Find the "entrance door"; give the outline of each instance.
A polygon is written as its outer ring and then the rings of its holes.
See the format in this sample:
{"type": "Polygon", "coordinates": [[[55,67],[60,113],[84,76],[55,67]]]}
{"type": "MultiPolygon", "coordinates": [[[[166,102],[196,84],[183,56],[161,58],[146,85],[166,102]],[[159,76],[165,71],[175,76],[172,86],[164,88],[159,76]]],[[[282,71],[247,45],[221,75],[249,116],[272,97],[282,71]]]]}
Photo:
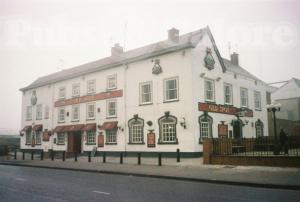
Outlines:
{"type": "Polygon", "coordinates": [[[242,124],[240,120],[236,120],[235,122],[234,120],[233,127],[233,135],[234,139],[237,139],[242,138],[242,124]]]}
{"type": "Polygon", "coordinates": [[[69,133],[68,136],[68,152],[74,152],[81,153],[81,132],[75,132],[73,133],[69,133]]]}

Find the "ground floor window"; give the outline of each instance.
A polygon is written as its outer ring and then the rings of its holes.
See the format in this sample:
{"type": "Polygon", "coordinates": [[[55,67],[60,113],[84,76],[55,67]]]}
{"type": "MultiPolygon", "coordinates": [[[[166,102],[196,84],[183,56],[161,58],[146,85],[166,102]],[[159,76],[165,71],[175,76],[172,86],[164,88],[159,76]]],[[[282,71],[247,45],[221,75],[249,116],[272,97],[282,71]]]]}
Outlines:
{"type": "Polygon", "coordinates": [[[31,131],[26,131],[26,135],[25,140],[26,138],[25,142],[26,140],[26,144],[31,144],[32,137],[31,136],[31,131]]]}
{"type": "Polygon", "coordinates": [[[96,132],[94,131],[87,131],[87,144],[96,144],[96,132]]]}
{"type": "Polygon", "coordinates": [[[138,117],[138,115],[134,115],[134,118],[133,118],[128,121],[129,133],[129,142],[132,143],[143,143],[144,140],[143,135],[144,137],[144,120],[138,117]]]}
{"type": "Polygon", "coordinates": [[[257,139],[258,137],[262,137],[263,135],[263,122],[259,119],[258,119],[255,124],[256,130],[256,135],[257,139]]]}
{"type": "Polygon", "coordinates": [[[36,140],[36,144],[39,145],[41,144],[42,136],[42,132],[40,131],[36,131],[36,137],[35,135],[36,140]]]}
{"type": "Polygon", "coordinates": [[[57,136],[57,144],[65,144],[65,141],[66,133],[58,133],[57,136]]]}
{"type": "Polygon", "coordinates": [[[202,143],[205,138],[211,138],[212,136],[212,125],[213,121],[212,117],[210,117],[207,113],[206,111],[204,114],[199,117],[200,134],[199,142],[202,143]]]}
{"type": "Polygon", "coordinates": [[[113,129],[111,130],[106,130],[106,143],[111,144],[116,144],[117,142],[117,129],[113,129]]]}
{"type": "Polygon", "coordinates": [[[176,128],[177,122],[177,118],[174,116],[172,116],[168,113],[170,112],[165,112],[165,116],[161,117],[158,121],[159,125],[159,143],[176,143],[178,142],[177,137],[176,128]]]}

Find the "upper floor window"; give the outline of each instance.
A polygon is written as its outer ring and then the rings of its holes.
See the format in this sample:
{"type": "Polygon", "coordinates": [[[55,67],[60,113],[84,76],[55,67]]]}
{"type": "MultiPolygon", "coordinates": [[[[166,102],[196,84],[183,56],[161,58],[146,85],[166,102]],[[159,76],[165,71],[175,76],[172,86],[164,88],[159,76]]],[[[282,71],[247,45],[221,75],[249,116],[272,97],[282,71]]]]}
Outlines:
{"type": "Polygon", "coordinates": [[[41,120],[42,118],[42,104],[38,104],[37,106],[36,104],[36,120],[41,120]]]}
{"type": "Polygon", "coordinates": [[[117,75],[110,75],[112,76],[108,76],[107,79],[107,89],[109,90],[117,88],[117,75]]]}
{"type": "Polygon", "coordinates": [[[165,112],[165,116],[161,117],[158,121],[159,125],[159,143],[178,143],[176,129],[177,122],[177,118],[174,116],[169,115],[169,112],[165,112]]]}
{"type": "Polygon", "coordinates": [[[58,99],[65,99],[66,97],[66,88],[65,87],[61,87],[60,89],[59,87],[58,99]]]}
{"type": "Polygon", "coordinates": [[[172,78],[168,79],[165,79],[164,82],[164,100],[167,101],[171,101],[178,100],[178,78],[172,78]]]}
{"type": "Polygon", "coordinates": [[[72,96],[75,97],[80,96],[80,85],[78,82],[77,84],[73,84],[72,87],[72,96]]]}
{"type": "Polygon", "coordinates": [[[72,108],[72,121],[79,121],[80,117],[80,105],[73,105],[72,108]]]}
{"type": "Polygon", "coordinates": [[[59,108],[58,111],[58,122],[64,122],[65,120],[65,108],[59,108]]]}
{"type": "Polygon", "coordinates": [[[32,106],[27,106],[26,109],[26,120],[32,120],[32,106]]]}
{"type": "Polygon", "coordinates": [[[232,102],[233,98],[232,89],[232,85],[230,84],[224,83],[224,103],[230,105],[231,105],[234,103],[232,102]]]}
{"type": "Polygon", "coordinates": [[[107,117],[116,117],[117,115],[117,101],[115,100],[108,100],[107,103],[107,117]]]}
{"type": "Polygon", "coordinates": [[[45,106],[44,118],[47,119],[49,118],[49,112],[50,114],[49,110],[49,106],[45,106]]]}
{"type": "Polygon", "coordinates": [[[248,90],[245,88],[241,88],[240,91],[241,106],[242,107],[248,107],[248,90]]]}
{"type": "Polygon", "coordinates": [[[146,83],[141,83],[140,86],[140,104],[148,104],[152,103],[152,82],[144,82],[146,83]]]}
{"type": "Polygon", "coordinates": [[[254,101],[255,109],[257,110],[261,110],[261,93],[257,91],[254,91],[254,101]]]}
{"type": "Polygon", "coordinates": [[[214,81],[209,79],[205,79],[204,83],[205,93],[205,101],[214,102],[215,100],[215,95],[214,91],[215,89],[214,85],[214,81]]]}
{"type": "Polygon", "coordinates": [[[271,104],[271,93],[270,92],[266,92],[266,104],[271,104]]]}
{"type": "Polygon", "coordinates": [[[88,103],[87,106],[87,119],[95,119],[95,103],[88,103]]]}
{"type": "Polygon", "coordinates": [[[135,143],[143,143],[144,141],[144,124],[144,120],[138,117],[138,115],[135,115],[134,118],[133,118],[128,121],[129,133],[129,142],[134,144],[135,143]]]}
{"type": "Polygon", "coordinates": [[[87,94],[91,94],[96,92],[96,80],[91,80],[87,81],[87,94]]]}

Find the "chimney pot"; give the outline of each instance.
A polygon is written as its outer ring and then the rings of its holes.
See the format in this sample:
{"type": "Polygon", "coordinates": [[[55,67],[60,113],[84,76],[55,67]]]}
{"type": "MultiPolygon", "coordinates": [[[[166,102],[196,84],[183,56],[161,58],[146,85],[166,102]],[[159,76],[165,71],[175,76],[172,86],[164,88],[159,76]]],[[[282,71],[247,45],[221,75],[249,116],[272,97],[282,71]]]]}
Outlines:
{"type": "Polygon", "coordinates": [[[173,29],[168,30],[168,40],[173,41],[171,42],[178,43],[179,41],[179,30],[175,28],[171,28],[173,29]]]}
{"type": "Polygon", "coordinates": [[[239,64],[239,55],[235,52],[234,51],[231,55],[231,63],[238,66],[239,64]]]}
{"type": "Polygon", "coordinates": [[[117,43],[114,45],[115,46],[111,48],[111,55],[114,56],[118,56],[123,53],[123,47],[119,45],[121,44],[117,43]]]}

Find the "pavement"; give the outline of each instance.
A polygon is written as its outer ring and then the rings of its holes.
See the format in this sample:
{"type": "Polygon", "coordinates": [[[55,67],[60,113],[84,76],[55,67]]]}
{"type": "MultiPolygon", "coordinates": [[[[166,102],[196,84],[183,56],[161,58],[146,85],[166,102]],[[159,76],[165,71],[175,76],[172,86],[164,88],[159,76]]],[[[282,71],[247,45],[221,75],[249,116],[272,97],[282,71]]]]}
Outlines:
{"type": "Polygon", "coordinates": [[[23,161],[20,153],[15,161],[12,156],[0,158],[0,164],[5,165],[46,168],[69,170],[78,171],[103,173],[125,175],[129,175],[143,177],[163,178],[168,179],[183,180],[204,182],[233,185],[239,185],[257,187],[274,188],[285,189],[300,190],[300,168],[271,167],[259,166],[241,166],[219,165],[202,165],[203,158],[182,158],[179,163],[173,158],[162,158],[162,166],[158,166],[158,158],[141,158],[141,165],[137,165],[137,158],[129,157],[124,157],[123,164],[120,164],[120,159],[117,157],[106,157],[106,163],[103,163],[102,157],[92,157],[91,162],[88,162],[88,158],[85,156],[78,157],[78,161],[76,163],[73,158],[66,159],[66,161],[62,161],[62,159],[54,159],[54,162],[49,159],[45,159],[41,161],[38,156],[33,157],[36,160],[31,160],[29,153],[23,161]]]}

